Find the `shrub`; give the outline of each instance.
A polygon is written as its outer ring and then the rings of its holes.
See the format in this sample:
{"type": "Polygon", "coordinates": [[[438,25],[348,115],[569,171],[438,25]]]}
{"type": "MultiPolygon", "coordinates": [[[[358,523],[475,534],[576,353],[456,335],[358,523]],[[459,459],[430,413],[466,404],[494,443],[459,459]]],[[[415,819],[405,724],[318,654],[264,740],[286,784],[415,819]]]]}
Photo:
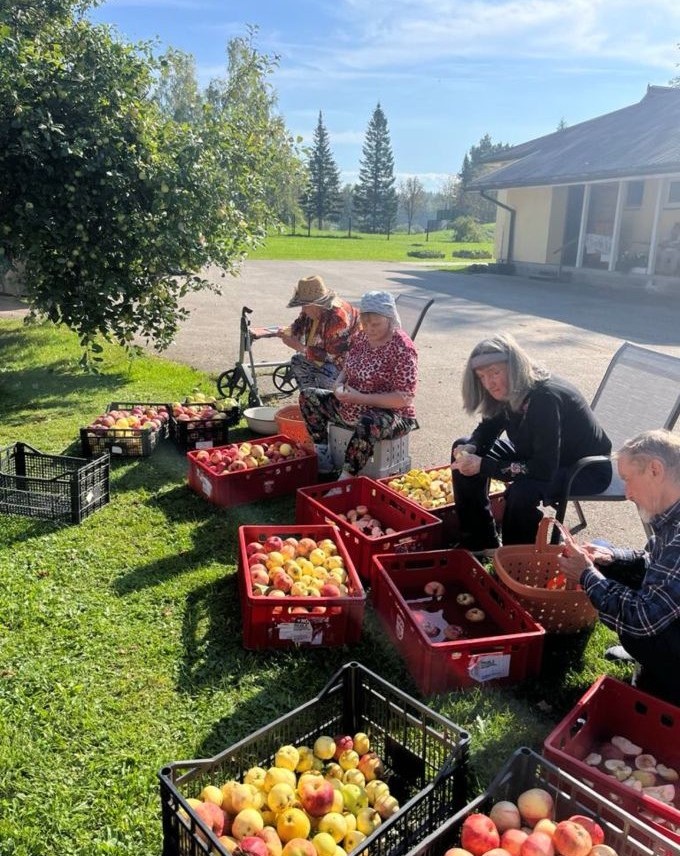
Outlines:
{"type": "Polygon", "coordinates": [[[425,259],[430,259],[445,258],[445,254],[443,251],[431,250],[413,250],[406,253],[410,257],[425,259]]]}
{"type": "Polygon", "coordinates": [[[476,259],[487,258],[492,258],[492,253],[486,250],[478,249],[461,249],[452,251],[452,257],[476,259]]]}
{"type": "Polygon", "coordinates": [[[452,234],[452,240],[461,242],[480,243],[483,239],[483,232],[480,226],[474,218],[470,216],[462,216],[455,219],[452,224],[453,233],[452,234]]]}

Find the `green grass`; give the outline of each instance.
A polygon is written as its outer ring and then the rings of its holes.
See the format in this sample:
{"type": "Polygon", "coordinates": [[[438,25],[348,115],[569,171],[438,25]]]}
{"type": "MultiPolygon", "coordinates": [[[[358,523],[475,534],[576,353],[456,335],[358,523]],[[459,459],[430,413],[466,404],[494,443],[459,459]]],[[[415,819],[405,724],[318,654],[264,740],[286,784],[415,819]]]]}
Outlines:
{"type": "Polygon", "coordinates": [[[463,249],[485,249],[493,253],[493,235],[488,235],[485,242],[476,244],[451,242],[451,230],[431,232],[427,241],[425,234],[414,234],[394,233],[388,238],[384,235],[372,235],[354,232],[349,237],[346,232],[320,232],[313,229],[310,237],[298,230],[295,235],[287,234],[273,234],[268,237],[265,244],[248,257],[257,259],[361,260],[365,261],[437,263],[440,267],[444,262],[453,267],[467,267],[472,261],[468,259],[456,259],[452,257],[452,251],[463,249]],[[423,260],[407,256],[410,250],[431,250],[443,252],[444,258],[423,260]]]}
{"type": "MultiPolygon", "coordinates": [[[[185,486],[185,459],[168,444],[148,458],[112,462],[112,502],[76,527],[8,515],[0,517],[0,850],[1,856],[87,856],[158,854],[162,843],[156,773],[168,761],[211,756],[316,694],[339,666],[353,658],[415,695],[413,682],[368,605],[361,643],[351,649],[250,652],[243,650],[235,565],[239,524],[294,523],[293,496],[224,510],[209,505],[185,486]]],[[[48,325],[26,327],[20,322],[0,321],[0,445],[22,440],[46,452],[74,451],[79,428],[113,400],[175,400],[197,385],[208,391],[213,384],[205,375],[159,358],[147,357],[128,362],[122,350],[107,346],[101,376],[82,375],[75,364],[79,355],[76,337],[48,325]]],[[[472,732],[473,790],[484,785],[517,745],[540,746],[546,733],[602,671],[619,669],[598,657],[609,637],[599,627],[584,650],[564,642],[551,646],[542,678],[508,690],[483,689],[434,697],[430,705],[472,732]]]]}

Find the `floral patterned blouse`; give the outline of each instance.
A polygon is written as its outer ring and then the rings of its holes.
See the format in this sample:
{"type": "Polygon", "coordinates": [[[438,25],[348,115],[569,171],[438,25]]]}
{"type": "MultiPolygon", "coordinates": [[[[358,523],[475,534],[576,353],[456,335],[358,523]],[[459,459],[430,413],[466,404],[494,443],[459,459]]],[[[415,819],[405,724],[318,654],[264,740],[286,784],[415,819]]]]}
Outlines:
{"type": "Polygon", "coordinates": [[[305,356],[310,360],[320,364],[328,360],[336,365],[338,369],[342,369],[345,357],[354,336],[359,329],[359,311],[346,301],[338,300],[337,304],[322,313],[318,323],[301,313],[291,325],[291,335],[306,344],[305,356]]]}
{"type": "MultiPolygon", "coordinates": [[[[379,393],[399,391],[414,397],[417,388],[418,374],[418,357],[414,344],[402,329],[397,329],[387,343],[377,348],[371,348],[363,331],[358,333],[346,358],[344,368],[344,385],[365,393],[379,393]]],[[[366,408],[356,404],[341,403],[340,414],[347,423],[355,422],[366,408]]],[[[415,418],[415,408],[411,405],[403,408],[395,409],[394,412],[404,417],[415,418]]]]}

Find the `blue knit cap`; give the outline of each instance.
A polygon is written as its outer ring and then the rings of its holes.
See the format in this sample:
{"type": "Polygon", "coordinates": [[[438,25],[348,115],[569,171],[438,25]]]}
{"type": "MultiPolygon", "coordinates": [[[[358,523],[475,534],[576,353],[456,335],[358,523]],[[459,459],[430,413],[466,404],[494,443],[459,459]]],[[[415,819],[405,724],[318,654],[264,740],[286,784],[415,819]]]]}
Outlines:
{"type": "Polygon", "coordinates": [[[392,294],[388,292],[375,290],[364,293],[361,299],[360,308],[360,313],[371,313],[380,315],[388,318],[400,326],[401,322],[396,306],[395,300],[392,294]]]}

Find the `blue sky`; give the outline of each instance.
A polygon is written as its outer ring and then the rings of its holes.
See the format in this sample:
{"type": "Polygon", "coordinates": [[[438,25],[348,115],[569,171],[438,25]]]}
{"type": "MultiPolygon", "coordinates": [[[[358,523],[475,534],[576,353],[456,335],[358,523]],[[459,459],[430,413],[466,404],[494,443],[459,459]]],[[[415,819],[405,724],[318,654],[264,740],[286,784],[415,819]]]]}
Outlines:
{"type": "Polygon", "coordinates": [[[680,0],[510,0],[107,0],[91,15],[95,20],[112,24],[130,41],[158,39],[160,47],[171,45],[194,55],[201,84],[226,72],[225,49],[230,38],[245,34],[248,23],[258,27],[258,50],[281,57],[272,82],[288,129],[310,143],[320,109],[343,181],[355,181],[366,128],[378,101],[387,117],[398,179],[417,174],[428,190],[437,190],[448,176],[459,172],[465,153],[488,132],[494,142],[520,143],[555,130],[562,118],[569,126],[641,100],[648,84],[665,85],[680,73],[680,0]]]}

